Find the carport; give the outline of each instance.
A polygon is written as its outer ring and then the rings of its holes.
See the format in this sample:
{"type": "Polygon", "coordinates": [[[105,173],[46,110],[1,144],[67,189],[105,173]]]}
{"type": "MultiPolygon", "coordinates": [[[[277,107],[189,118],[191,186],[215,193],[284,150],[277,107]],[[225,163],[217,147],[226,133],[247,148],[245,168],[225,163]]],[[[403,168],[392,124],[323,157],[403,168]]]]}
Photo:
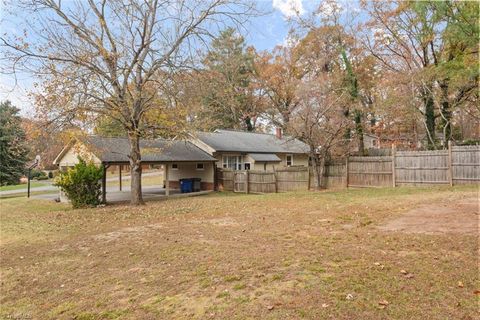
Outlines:
{"type": "MultiPolygon", "coordinates": [[[[214,189],[215,158],[211,156],[188,141],[182,141],[159,139],[153,140],[140,140],[142,167],[151,165],[164,166],[164,190],[159,190],[158,194],[163,194],[168,197],[172,190],[178,189],[180,179],[187,178],[201,178],[201,191],[214,189]]],[[[104,173],[102,180],[102,202],[107,203],[107,169],[112,166],[118,166],[119,172],[119,191],[122,191],[122,168],[129,168],[129,143],[127,138],[116,138],[96,136],[85,136],[71,141],[61,152],[53,162],[58,165],[60,170],[64,170],[75,165],[79,157],[103,166],[104,173]]]]}

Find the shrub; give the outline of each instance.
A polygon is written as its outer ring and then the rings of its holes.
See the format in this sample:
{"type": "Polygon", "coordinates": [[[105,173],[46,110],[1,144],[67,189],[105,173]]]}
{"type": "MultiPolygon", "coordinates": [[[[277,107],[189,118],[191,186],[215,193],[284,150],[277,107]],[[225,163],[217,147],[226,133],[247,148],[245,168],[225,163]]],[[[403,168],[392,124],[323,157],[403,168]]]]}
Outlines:
{"type": "Polygon", "coordinates": [[[59,186],[69,199],[71,201],[73,208],[90,207],[100,204],[101,186],[100,179],[102,178],[103,172],[103,167],[98,167],[92,163],[87,163],[79,157],[79,163],[65,172],[60,172],[59,176],[55,177],[54,185],[59,186]]]}
{"type": "Polygon", "coordinates": [[[48,177],[45,175],[44,175],[37,177],[36,180],[48,180],[48,177]]]}
{"type": "Polygon", "coordinates": [[[31,180],[32,179],[39,180],[43,180],[38,178],[42,177],[46,177],[48,176],[44,172],[40,170],[32,169],[30,173],[31,180]]]}
{"type": "Polygon", "coordinates": [[[51,179],[53,178],[53,173],[51,170],[48,174],[48,178],[51,179]]]}

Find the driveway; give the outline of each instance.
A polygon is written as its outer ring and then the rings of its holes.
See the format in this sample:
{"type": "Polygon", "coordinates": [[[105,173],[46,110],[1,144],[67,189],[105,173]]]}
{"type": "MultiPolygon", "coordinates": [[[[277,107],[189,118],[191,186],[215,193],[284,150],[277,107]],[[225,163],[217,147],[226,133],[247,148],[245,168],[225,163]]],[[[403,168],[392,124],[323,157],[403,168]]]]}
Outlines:
{"type": "MultiPolygon", "coordinates": [[[[53,186],[51,182],[45,181],[45,185],[38,187],[31,187],[30,192],[42,192],[55,191],[59,189],[57,187],[53,186]]],[[[17,194],[27,193],[27,184],[25,184],[25,187],[21,189],[9,190],[4,191],[0,191],[0,197],[5,196],[17,194]]],[[[59,195],[48,193],[50,194],[38,194],[32,197],[44,199],[54,199],[59,195]]],[[[159,176],[162,174],[158,172],[151,172],[142,174],[142,177],[153,176],[159,176]]],[[[118,181],[118,177],[111,177],[106,179],[109,182],[114,181],[118,181]]],[[[117,191],[119,187],[107,187],[107,191],[117,191]]],[[[126,181],[130,180],[130,176],[122,176],[122,181],[126,181]]],[[[130,190],[128,186],[123,186],[123,190],[130,190]]],[[[151,186],[155,188],[158,188],[158,186],[151,186]]],[[[148,187],[144,187],[145,190],[148,187]]]]}

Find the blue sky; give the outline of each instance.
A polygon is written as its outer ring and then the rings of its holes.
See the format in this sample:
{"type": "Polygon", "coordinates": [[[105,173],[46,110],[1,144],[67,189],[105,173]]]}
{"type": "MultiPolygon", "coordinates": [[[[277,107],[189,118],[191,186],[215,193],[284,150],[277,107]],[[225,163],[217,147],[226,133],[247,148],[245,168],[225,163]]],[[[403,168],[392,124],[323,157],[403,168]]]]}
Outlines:
{"type": "MultiPolygon", "coordinates": [[[[253,45],[258,51],[269,50],[278,45],[284,44],[290,27],[288,21],[288,17],[294,15],[296,11],[302,14],[307,14],[319,5],[319,1],[313,0],[257,0],[257,5],[260,10],[266,14],[252,19],[243,32],[248,45],[253,45]]],[[[10,99],[14,105],[20,108],[24,116],[31,117],[34,115],[32,103],[27,95],[33,86],[33,79],[27,74],[17,75],[17,84],[15,85],[14,77],[5,75],[0,75],[0,100],[10,99]]],[[[5,20],[5,8],[3,2],[0,6],[1,24],[2,32],[16,32],[15,27],[15,19],[20,20],[28,17],[16,17],[13,19],[5,20]]],[[[339,0],[344,3],[357,0],[339,0]]]]}

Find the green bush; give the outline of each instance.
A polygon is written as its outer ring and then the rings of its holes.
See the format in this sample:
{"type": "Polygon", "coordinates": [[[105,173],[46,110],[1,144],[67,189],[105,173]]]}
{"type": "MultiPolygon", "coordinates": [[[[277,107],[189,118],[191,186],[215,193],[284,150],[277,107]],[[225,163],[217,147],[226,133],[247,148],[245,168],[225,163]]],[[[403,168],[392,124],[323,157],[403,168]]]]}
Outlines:
{"type": "Polygon", "coordinates": [[[40,176],[35,179],[37,180],[48,180],[48,178],[45,174],[44,176],[40,176]]]}
{"type": "Polygon", "coordinates": [[[30,174],[31,179],[40,180],[44,180],[39,177],[47,177],[46,173],[40,170],[32,169],[30,173],[30,174]]]}
{"type": "Polygon", "coordinates": [[[53,173],[54,172],[50,171],[48,173],[48,178],[51,179],[53,178],[53,173]]]}
{"type": "Polygon", "coordinates": [[[91,207],[100,204],[101,188],[101,184],[100,180],[103,174],[103,167],[98,167],[92,163],[87,163],[79,157],[79,163],[65,172],[60,172],[59,176],[55,177],[54,185],[59,186],[69,199],[71,202],[74,208],[91,207]]]}

